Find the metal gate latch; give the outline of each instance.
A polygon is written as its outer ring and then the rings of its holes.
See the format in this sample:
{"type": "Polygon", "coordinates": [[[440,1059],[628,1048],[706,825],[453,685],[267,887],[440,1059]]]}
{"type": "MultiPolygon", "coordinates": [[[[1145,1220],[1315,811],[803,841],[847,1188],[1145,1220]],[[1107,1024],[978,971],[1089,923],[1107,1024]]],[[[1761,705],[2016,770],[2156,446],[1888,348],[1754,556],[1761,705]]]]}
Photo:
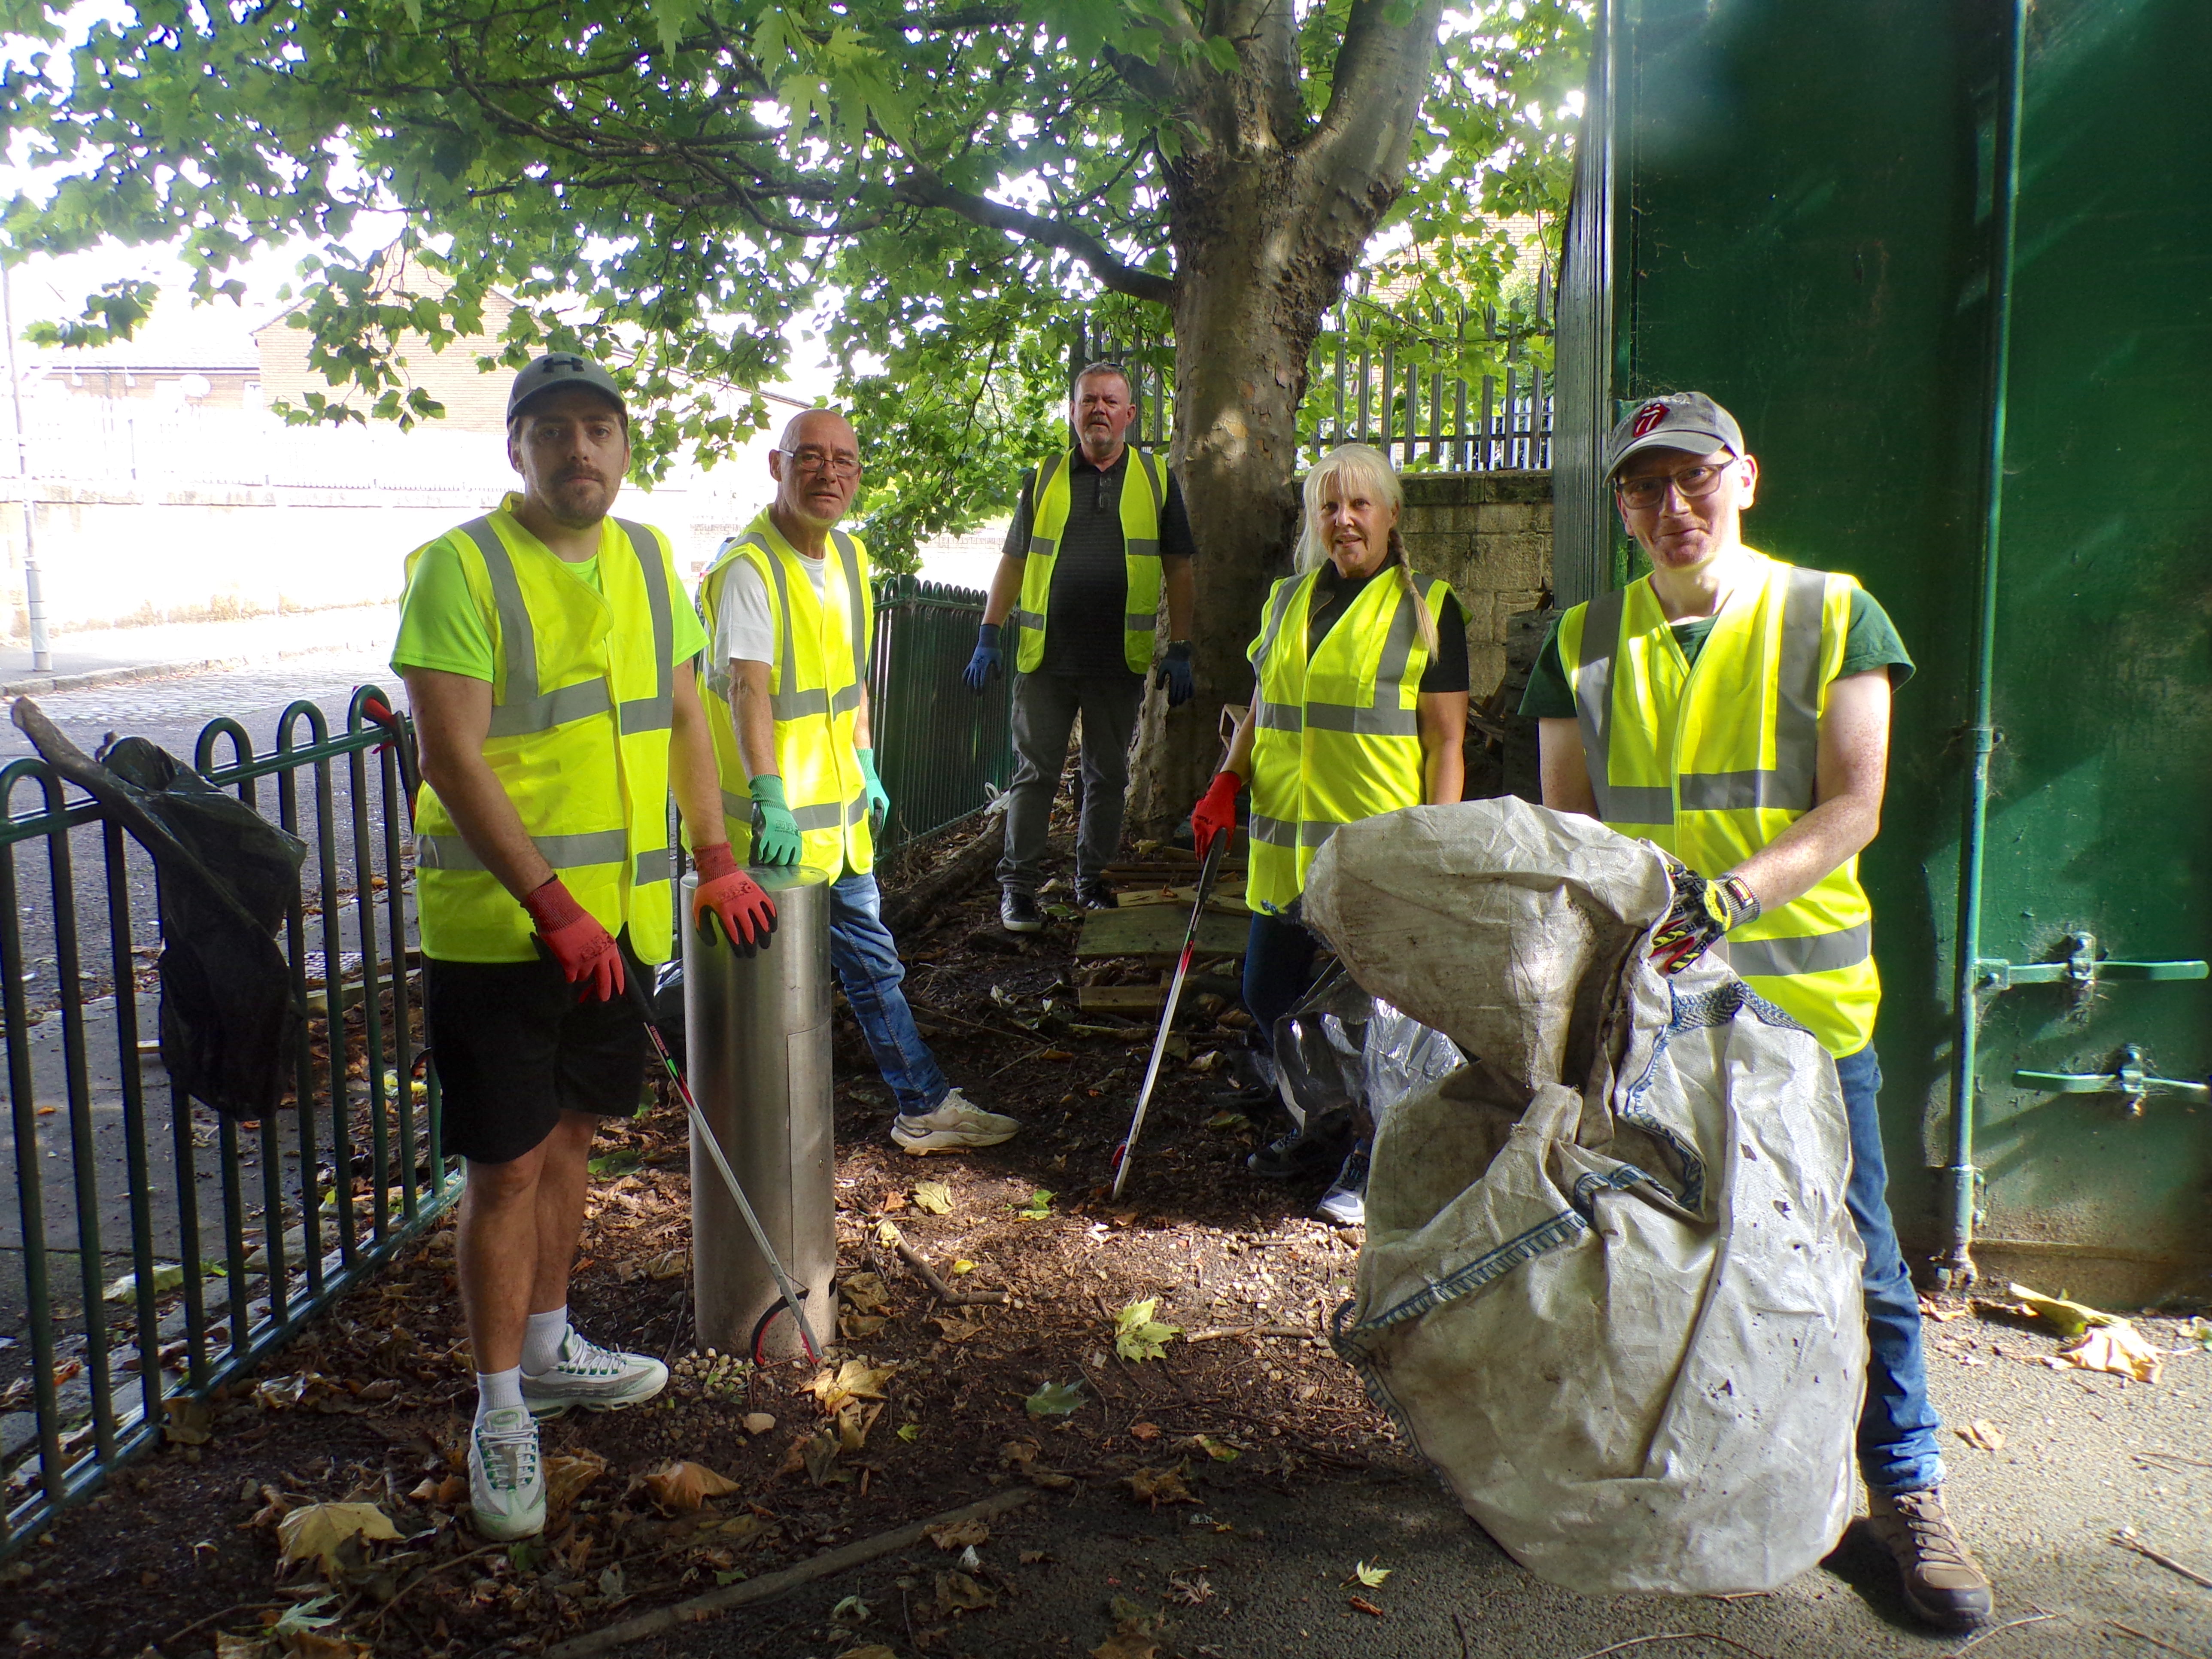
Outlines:
{"type": "Polygon", "coordinates": [[[2096,937],[2085,932],[2067,934],[2068,957],[2057,962],[2016,963],[2000,959],[1977,959],[1978,989],[1986,993],[1997,994],[2021,984],[2064,983],[2081,999],[2094,991],[2100,979],[2140,981],[2188,981],[2206,979],[2212,970],[2205,961],[2124,961],[2098,958],[2096,937]]]}
{"type": "Polygon", "coordinates": [[[2124,1047],[2112,1072],[2090,1074],[2053,1073],[2019,1069],[2011,1075],[2014,1086],[2048,1094],[2118,1093],[2126,1098],[2129,1115],[2141,1116],[2146,1096],[2153,1092],[2177,1092],[2200,1101],[2212,1098],[2212,1083],[2160,1078],[2147,1075],[2142,1069],[2142,1054],[2138,1046],[2131,1043],[2124,1047]]]}

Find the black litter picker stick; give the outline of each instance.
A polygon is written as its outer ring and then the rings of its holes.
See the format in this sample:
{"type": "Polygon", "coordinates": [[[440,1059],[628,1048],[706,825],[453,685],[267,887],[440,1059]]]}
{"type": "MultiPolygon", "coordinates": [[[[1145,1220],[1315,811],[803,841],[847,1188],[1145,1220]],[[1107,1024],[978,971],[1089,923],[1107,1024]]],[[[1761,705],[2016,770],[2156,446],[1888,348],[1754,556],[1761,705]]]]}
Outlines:
{"type": "MultiPolygon", "coordinates": [[[[818,1364],[820,1354],[809,1328],[803,1304],[805,1292],[797,1288],[775,1251],[763,1227],[726,1159],[716,1137],[690,1090],[686,1078],[671,1054],[655,1023],[653,1006],[636,974],[625,971],[624,979],[644,1018],[648,1039],[684,1103],[694,1137],[706,1149],[771,1273],[782,1301],[795,1322],[806,1360],[818,1364]]],[[[759,1340],[769,1322],[765,1317],[755,1329],[754,1358],[759,1358],[759,1340]]]]}
{"type": "Polygon", "coordinates": [[[1113,1154],[1115,1176],[1110,1195],[1120,1199],[1157,1081],[1183,986],[1195,952],[1201,923],[1219,866],[1233,832],[1224,830],[1215,836],[1201,865],[1190,922],[1167,994],[1160,1023],[1127,1134],[1113,1154]]]}

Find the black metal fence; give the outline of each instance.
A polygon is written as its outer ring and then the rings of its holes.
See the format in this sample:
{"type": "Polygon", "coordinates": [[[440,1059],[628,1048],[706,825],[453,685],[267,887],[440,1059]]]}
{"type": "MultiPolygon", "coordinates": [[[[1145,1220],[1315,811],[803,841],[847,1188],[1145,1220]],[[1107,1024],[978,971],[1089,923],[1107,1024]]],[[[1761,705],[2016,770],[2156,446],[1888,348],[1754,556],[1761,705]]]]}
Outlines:
{"type": "Polygon", "coordinates": [[[981,809],[1011,778],[1012,764],[1009,686],[1003,679],[981,698],[968,691],[959,677],[974,648],[987,595],[901,574],[879,581],[870,690],[872,732],[878,760],[893,810],[878,845],[886,853],[981,809]]]}
{"type": "Polygon", "coordinates": [[[192,1439],[195,1400],[239,1374],[388,1259],[459,1194],[440,1148],[437,1085],[421,1044],[406,848],[406,802],[395,758],[361,709],[374,688],[360,689],[335,735],[319,708],[301,701],[285,709],[267,750],[227,718],[204,729],[192,759],[196,769],[307,842],[307,860],[282,941],[307,1030],[284,1111],[252,1123],[217,1117],[170,1084],[143,1028],[159,932],[151,860],[93,801],[70,794],[42,760],[18,760],[0,771],[0,980],[17,1201],[13,1232],[0,1242],[0,1556],[21,1547],[64,1504],[90,1494],[122,1461],[164,1438],[192,1439]]]}

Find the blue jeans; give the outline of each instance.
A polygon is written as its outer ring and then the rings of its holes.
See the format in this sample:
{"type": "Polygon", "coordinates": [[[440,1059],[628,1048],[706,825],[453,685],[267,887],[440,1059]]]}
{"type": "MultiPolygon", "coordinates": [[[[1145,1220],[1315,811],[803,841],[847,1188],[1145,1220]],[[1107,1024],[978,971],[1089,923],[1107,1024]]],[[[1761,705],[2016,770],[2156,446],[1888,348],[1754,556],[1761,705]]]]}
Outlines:
{"type": "Polygon", "coordinates": [[[1928,1396],[1918,1298],[1901,1253],[1886,1197],[1887,1176],[1877,1107],[1881,1079],[1876,1053],[1871,1045],[1835,1061],[1846,1108],[1853,1158],[1845,1200],[1866,1251],[1863,1290],[1869,1342],[1868,1384],[1856,1441],[1862,1471],[1869,1489],[1887,1494],[1916,1491],[1940,1485],[1944,1474],[1937,1442],[1942,1423],[1928,1396]]]}
{"type": "Polygon", "coordinates": [[[870,873],[847,873],[831,889],[830,956],[833,970],[902,1115],[921,1115],[933,1109],[951,1091],[950,1085],[917,1029],[902,988],[904,973],[892,938],[882,921],[880,894],[875,878],[870,873]]]}

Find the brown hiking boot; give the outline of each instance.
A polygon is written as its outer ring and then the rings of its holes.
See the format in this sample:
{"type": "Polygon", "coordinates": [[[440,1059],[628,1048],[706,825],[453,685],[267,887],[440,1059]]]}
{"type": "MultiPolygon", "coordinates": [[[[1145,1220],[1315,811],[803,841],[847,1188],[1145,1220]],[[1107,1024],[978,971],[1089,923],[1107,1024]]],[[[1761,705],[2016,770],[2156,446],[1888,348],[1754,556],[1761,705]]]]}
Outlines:
{"type": "Polygon", "coordinates": [[[1895,1559],[1900,1569],[1905,1599],[1913,1612],[1925,1622],[1949,1630],[1967,1630],[1986,1623],[1993,1614],[1993,1594],[1990,1585],[1947,1516],[1939,1487],[1896,1494],[1871,1493],[1869,1521],[1874,1534],[1895,1559]]]}

